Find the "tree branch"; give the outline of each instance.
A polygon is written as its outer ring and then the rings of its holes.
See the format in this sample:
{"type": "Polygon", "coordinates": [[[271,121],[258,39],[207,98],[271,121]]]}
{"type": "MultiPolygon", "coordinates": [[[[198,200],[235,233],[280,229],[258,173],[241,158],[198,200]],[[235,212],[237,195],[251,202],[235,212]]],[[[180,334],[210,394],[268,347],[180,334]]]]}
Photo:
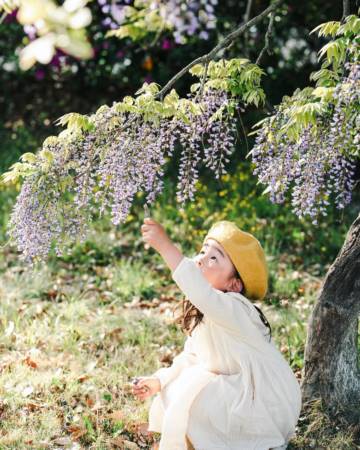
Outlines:
{"type": "Polygon", "coordinates": [[[266,52],[268,52],[270,55],[269,49],[270,41],[270,37],[272,33],[273,29],[274,20],[275,14],[273,11],[270,15],[269,23],[268,28],[265,35],[265,45],[261,51],[256,61],[256,65],[260,65],[261,60],[266,52]]]}
{"type": "Polygon", "coordinates": [[[342,21],[344,21],[345,17],[349,15],[350,15],[350,0],[343,0],[343,12],[342,21]]]}
{"type": "Polygon", "coordinates": [[[202,56],[197,58],[190,63],[182,69],[172,78],[168,82],[158,93],[155,97],[162,100],[166,92],[171,89],[171,87],[195,65],[200,64],[208,63],[215,58],[215,57],[220,50],[228,46],[237,38],[244,33],[250,28],[254,25],[258,23],[265,17],[270,13],[277,9],[278,5],[284,0],[277,0],[273,3],[261,13],[239,27],[229,34],[221,41],[208,53],[202,56]]]}

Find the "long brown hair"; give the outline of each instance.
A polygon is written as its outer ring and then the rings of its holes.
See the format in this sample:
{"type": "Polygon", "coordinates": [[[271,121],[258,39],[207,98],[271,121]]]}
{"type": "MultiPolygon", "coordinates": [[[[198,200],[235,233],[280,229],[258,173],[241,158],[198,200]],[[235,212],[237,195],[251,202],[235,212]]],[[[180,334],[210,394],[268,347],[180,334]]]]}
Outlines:
{"type": "MultiPolygon", "coordinates": [[[[181,307],[181,313],[174,319],[174,323],[179,324],[184,333],[191,336],[193,331],[202,321],[204,314],[197,308],[188,300],[185,298],[181,301],[180,305],[176,305],[173,311],[174,312],[181,307]]],[[[264,324],[269,330],[269,341],[271,340],[271,336],[272,332],[270,324],[260,308],[255,305],[253,305],[259,313],[260,318],[264,324]]],[[[234,267],[235,273],[235,277],[241,280],[242,286],[240,293],[246,296],[246,290],[240,276],[234,267]]]]}

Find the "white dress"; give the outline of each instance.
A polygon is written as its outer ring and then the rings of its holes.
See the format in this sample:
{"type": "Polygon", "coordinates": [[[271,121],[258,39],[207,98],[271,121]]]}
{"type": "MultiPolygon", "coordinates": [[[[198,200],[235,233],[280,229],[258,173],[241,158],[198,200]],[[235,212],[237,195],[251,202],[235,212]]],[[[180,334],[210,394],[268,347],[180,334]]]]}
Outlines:
{"type": "Polygon", "coordinates": [[[172,274],[174,280],[185,295],[204,315],[203,320],[186,340],[183,352],[176,356],[171,367],[160,369],[153,375],[159,377],[162,389],[153,399],[149,413],[149,430],[161,432],[160,450],[186,450],[186,433],[196,450],[266,450],[286,444],[294,433],[301,409],[301,394],[299,384],[286,360],[269,339],[266,328],[253,304],[241,294],[223,292],[211,287],[193,260],[184,257],[172,274]]]}

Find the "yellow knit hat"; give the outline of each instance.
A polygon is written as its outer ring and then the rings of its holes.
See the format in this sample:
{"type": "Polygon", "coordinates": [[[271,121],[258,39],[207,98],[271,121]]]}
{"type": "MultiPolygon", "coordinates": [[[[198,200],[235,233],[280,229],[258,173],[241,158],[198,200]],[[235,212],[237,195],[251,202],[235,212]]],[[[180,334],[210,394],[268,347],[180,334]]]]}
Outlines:
{"type": "Polygon", "coordinates": [[[248,298],[256,300],[262,300],[266,294],[268,286],[268,271],[264,252],[260,242],[254,236],[249,233],[241,231],[234,223],[227,221],[220,221],[213,225],[204,239],[212,238],[222,245],[238,272],[244,284],[245,290],[244,295],[248,298]]]}

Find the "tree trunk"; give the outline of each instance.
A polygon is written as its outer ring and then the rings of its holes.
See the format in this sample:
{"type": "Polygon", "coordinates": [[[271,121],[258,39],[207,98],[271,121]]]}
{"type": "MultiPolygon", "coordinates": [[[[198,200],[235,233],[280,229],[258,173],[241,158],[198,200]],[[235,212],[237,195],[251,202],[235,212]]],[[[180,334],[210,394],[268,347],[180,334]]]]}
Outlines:
{"type": "Polygon", "coordinates": [[[360,214],[350,228],[341,251],[327,273],[317,302],[310,318],[307,341],[305,350],[304,377],[302,384],[303,402],[321,398],[325,406],[329,408],[331,414],[339,413],[350,423],[360,423],[360,372],[358,350],[358,321],[360,310],[360,214]]]}

